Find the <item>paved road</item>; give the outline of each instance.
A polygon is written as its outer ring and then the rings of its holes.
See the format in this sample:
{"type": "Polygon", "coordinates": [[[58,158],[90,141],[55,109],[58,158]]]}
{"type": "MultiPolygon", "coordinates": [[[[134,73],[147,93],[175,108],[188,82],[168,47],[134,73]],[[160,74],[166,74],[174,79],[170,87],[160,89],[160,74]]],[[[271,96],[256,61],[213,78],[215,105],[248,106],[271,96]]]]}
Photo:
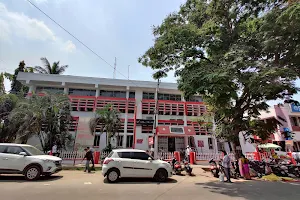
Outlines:
{"type": "Polygon", "coordinates": [[[43,178],[42,180],[34,182],[26,182],[22,176],[0,176],[0,191],[1,199],[6,200],[15,200],[19,199],[26,200],[51,200],[55,199],[64,200],[81,200],[85,199],[92,200],[118,199],[127,200],[154,200],[209,199],[218,199],[225,200],[229,199],[258,200],[282,200],[286,199],[291,200],[300,200],[300,185],[288,183],[253,181],[237,181],[232,184],[221,183],[216,179],[212,178],[209,173],[200,173],[193,177],[185,176],[175,176],[166,183],[158,184],[150,180],[128,179],[122,180],[116,184],[108,184],[99,172],[92,174],[88,174],[78,171],[62,171],[58,175],[48,178],[43,178]]]}

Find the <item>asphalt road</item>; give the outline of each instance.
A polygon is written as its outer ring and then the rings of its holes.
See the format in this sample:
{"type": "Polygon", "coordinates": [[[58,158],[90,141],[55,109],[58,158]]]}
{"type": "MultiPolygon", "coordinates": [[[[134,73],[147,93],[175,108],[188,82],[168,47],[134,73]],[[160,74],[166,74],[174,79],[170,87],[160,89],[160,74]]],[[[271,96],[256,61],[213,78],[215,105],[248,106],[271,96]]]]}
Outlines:
{"type": "Polygon", "coordinates": [[[196,199],[219,199],[224,200],[228,199],[259,200],[285,200],[300,200],[300,184],[275,182],[253,181],[236,181],[232,184],[218,182],[218,180],[211,177],[209,173],[197,173],[194,177],[186,176],[175,176],[166,183],[159,184],[151,180],[129,179],[122,180],[118,183],[114,184],[107,183],[100,173],[89,174],[78,171],[64,171],[50,178],[43,177],[41,180],[33,182],[26,182],[22,176],[8,176],[4,175],[0,176],[0,197],[4,200],[51,200],[55,199],[62,200],[81,200],[85,199],[90,200],[103,200],[107,199],[122,200],[176,200],[187,199],[191,200],[196,199]]]}

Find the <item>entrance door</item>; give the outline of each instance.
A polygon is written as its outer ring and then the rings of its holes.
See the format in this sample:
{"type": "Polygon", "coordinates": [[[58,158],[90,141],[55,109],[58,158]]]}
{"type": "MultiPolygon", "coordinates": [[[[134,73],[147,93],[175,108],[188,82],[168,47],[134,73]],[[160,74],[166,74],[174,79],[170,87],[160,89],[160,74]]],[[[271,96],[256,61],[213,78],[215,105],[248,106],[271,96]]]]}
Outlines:
{"type": "Polygon", "coordinates": [[[175,150],[175,137],[169,137],[168,140],[168,151],[170,152],[174,152],[175,150]]]}

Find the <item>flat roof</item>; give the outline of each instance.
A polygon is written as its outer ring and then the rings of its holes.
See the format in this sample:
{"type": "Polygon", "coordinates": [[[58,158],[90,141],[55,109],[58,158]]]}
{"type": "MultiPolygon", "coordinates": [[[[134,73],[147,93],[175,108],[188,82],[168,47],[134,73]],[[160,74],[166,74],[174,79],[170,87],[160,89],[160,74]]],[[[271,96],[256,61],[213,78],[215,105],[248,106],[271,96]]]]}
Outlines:
{"type": "MultiPolygon", "coordinates": [[[[87,77],[82,76],[64,75],[47,74],[33,73],[29,73],[19,72],[17,78],[19,81],[27,85],[29,85],[36,82],[40,83],[45,82],[52,82],[69,84],[88,84],[97,85],[118,86],[122,86],[126,87],[126,86],[138,88],[156,88],[157,86],[157,81],[144,81],[136,80],[114,79],[107,78],[87,77]]],[[[159,86],[162,89],[177,90],[178,92],[177,83],[163,82],[161,82],[159,86]]]]}

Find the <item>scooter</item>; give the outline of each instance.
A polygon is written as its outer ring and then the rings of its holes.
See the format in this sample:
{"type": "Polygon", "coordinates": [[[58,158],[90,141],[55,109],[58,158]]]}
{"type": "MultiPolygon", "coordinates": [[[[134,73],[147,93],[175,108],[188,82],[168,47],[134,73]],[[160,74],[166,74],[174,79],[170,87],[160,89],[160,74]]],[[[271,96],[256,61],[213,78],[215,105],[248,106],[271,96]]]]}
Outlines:
{"type": "Polygon", "coordinates": [[[183,161],[184,165],[183,166],[185,171],[186,171],[187,174],[191,176],[192,174],[192,168],[187,160],[185,160],[183,161]]]}
{"type": "Polygon", "coordinates": [[[174,174],[179,175],[181,175],[182,170],[183,172],[181,164],[175,159],[177,158],[173,158],[172,160],[172,164],[171,165],[173,169],[174,174]]]}
{"type": "Polygon", "coordinates": [[[216,162],[214,159],[211,159],[209,162],[210,166],[210,170],[213,176],[217,178],[219,178],[219,172],[220,172],[216,162]]]}

